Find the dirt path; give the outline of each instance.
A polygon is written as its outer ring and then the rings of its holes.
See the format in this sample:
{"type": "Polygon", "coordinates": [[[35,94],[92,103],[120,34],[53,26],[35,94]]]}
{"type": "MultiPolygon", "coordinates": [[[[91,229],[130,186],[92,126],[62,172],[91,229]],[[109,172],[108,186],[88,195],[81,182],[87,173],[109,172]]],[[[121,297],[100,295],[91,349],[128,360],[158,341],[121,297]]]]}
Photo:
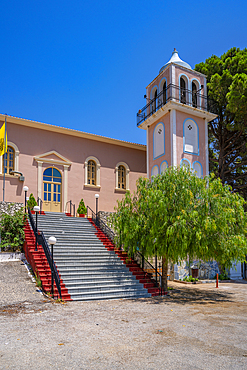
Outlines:
{"type": "MultiPolygon", "coordinates": [[[[25,278],[25,272],[19,267],[23,274],[20,283],[24,285],[18,297],[14,298],[14,282],[8,299],[8,290],[0,295],[0,369],[149,369],[247,369],[247,284],[233,283],[221,284],[218,290],[213,284],[187,285],[169,282],[174,289],[170,293],[170,297],[156,297],[151,299],[102,301],[92,302],[72,302],[64,304],[53,303],[40,295],[36,290],[35,285],[25,278]],[[25,296],[25,284],[28,292],[25,296]]],[[[8,288],[3,282],[2,265],[0,265],[0,290],[8,288]]]]}

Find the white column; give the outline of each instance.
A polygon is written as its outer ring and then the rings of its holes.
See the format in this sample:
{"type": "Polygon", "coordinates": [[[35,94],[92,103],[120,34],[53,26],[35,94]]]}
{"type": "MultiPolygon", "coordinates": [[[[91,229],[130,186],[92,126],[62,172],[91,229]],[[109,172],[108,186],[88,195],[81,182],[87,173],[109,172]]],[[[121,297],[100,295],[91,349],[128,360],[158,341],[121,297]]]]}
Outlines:
{"type": "Polygon", "coordinates": [[[38,197],[42,199],[42,166],[43,162],[39,161],[38,162],[38,197]]]}
{"type": "Polygon", "coordinates": [[[208,142],[208,122],[206,118],[205,120],[205,152],[206,164],[205,175],[208,176],[209,174],[209,159],[208,142]]]}
{"type": "Polygon", "coordinates": [[[64,169],[63,184],[63,207],[65,213],[66,204],[68,200],[68,171],[69,165],[63,165],[64,169]]]}
{"type": "Polygon", "coordinates": [[[171,165],[173,166],[177,166],[177,157],[176,140],[176,110],[172,109],[170,112],[170,123],[171,141],[171,165]]]}
{"type": "Polygon", "coordinates": [[[17,171],[19,171],[19,154],[20,152],[16,150],[15,153],[15,165],[14,169],[17,171]]]}
{"type": "MultiPolygon", "coordinates": [[[[175,67],[172,63],[171,68],[171,82],[174,87],[175,84],[176,86],[175,71],[175,67]]],[[[175,100],[176,92],[175,88],[173,87],[171,89],[171,94],[172,100],[175,100]]]]}

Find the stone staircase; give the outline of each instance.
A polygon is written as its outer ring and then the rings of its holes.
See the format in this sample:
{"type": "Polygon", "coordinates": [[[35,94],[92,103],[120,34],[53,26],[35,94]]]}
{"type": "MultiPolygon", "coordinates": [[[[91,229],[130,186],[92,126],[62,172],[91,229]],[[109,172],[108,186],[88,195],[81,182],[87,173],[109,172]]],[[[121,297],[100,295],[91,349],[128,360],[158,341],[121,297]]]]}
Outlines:
{"type": "Polygon", "coordinates": [[[157,295],[157,288],[154,288],[154,284],[146,277],[144,272],[133,261],[126,263],[127,254],[120,251],[114,251],[114,246],[108,239],[101,230],[95,227],[91,220],[84,218],[75,218],[69,217],[62,213],[47,213],[44,215],[38,215],[38,229],[43,231],[47,241],[50,236],[55,236],[58,242],[54,246],[54,259],[63,284],[72,300],[92,300],[122,298],[134,298],[149,297],[152,295],[157,295]]]}

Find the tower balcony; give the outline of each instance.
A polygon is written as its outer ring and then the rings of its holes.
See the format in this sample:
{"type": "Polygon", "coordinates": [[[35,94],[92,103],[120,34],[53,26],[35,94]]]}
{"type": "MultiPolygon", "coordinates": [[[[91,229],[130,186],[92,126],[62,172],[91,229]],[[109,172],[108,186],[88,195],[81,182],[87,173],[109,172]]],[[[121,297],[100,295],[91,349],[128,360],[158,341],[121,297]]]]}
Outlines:
{"type": "Polygon", "coordinates": [[[180,87],[176,85],[170,84],[154,98],[152,100],[150,99],[149,103],[139,110],[137,114],[137,126],[138,126],[161,109],[163,107],[170,102],[175,102],[179,105],[193,108],[193,110],[197,110],[217,114],[217,110],[216,103],[210,99],[205,95],[203,95],[198,92],[185,89],[180,87]]]}

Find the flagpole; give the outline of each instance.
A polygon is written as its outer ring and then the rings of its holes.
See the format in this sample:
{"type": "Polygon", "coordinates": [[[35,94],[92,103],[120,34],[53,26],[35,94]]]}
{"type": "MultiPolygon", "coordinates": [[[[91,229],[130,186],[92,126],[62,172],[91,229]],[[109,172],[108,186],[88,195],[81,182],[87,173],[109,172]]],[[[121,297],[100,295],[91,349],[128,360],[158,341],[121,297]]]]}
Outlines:
{"type": "MultiPolygon", "coordinates": [[[[3,203],[5,200],[5,156],[4,158],[5,154],[4,152],[3,157],[3,168],[4,172],[3,183],[3,203]]],[[[6,127],[7,123],[6,116],[5,117],[5,126],[4,141],[4,150],[5,152],[6,144],[6,127]]]]}

